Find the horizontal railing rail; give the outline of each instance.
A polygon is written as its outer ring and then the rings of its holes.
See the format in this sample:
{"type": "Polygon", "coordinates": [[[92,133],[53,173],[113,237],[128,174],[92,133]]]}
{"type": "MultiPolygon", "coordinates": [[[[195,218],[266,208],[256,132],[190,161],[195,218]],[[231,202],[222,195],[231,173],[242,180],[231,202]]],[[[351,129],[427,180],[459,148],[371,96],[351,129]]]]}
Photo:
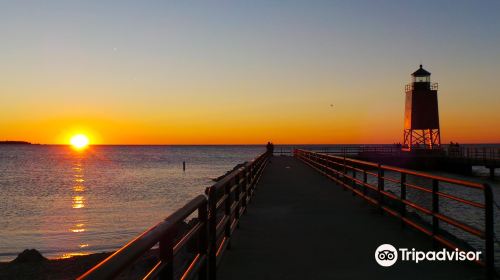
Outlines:
{"type": "MultiPolygon", "coordinates": [[[[414,83],[409,83],[411,84],[406,84],[405,87],[405,92],[411,91],[415,88],[414,83]]],[[[428,88],[428,89],[433,90],[438,90],[438,83],[429,83],[428,88]]],[[[417,88],[419,88],[418,86],[417,88]]]]}
{"type": "Polygon", "coordinates": [[[461,231],[475,236],[484,242],[485,254],[483,259],[477,262],[485,267],[487,279],[493,279],[495,273],[494,262],[493,196],[489,184],[482,184],[438,176],[390,166],[348,158],[297,149],[293,154],[298,158],[345,188],[351,190],[353,194],[358,195],[385,212],[400,219],[403,225],[408,225],[431,237],[435,244],[440,244],[452,249],[466,250],[457,244],[458,239],[447,232],[439,225],[443,222],[461,231]],[[479,217],[478,221],[484,218],[484,226],[480,228],[465,221],[450,216],[442,211],[440,205],[443,200],[447,200],[479,209],[483,212],[484,217],[479,217]],[[483,201],[475,201],[469,198],[461,197],[454,193],[446,192],[451,188],[464,188],[480,192],[483,201]],[[430,206],[423,205],[407,195],[409,190],[430,195],[430,206]],[[408,213],[408,207],[430,218],[429,223],[413,218],[408,213]],[[399,195],[386,189],[387,182],[397,186],[399,190],[399,195]],[[411,175],[417,182],[426,181],[430,182],[429,186],[413,183],[408,180],[411,175]],[[446,189],[440,186],[447,184],[446,189]]]}
{"type": "Polygon", "coordinates": [[[271,154],[265,153],[255,159],[232,171],[204,192],[209,196],[200,195],[190,201],[184,206],[173,213],[164,220],[137,237],[81,276],[77,279],[112,279],[118,276],[149,250],[158,244],[159,259],[145,275],[142,279],[175,279],[177,274],[182,279],[190,279],[196,276],[200,279],[207,279],[214,280],[216,276],[216,267],[223,253],[229,246],[232,233],[238,225],[240,216],[244,213],[255,191],[255,188],[271,154]],[[175,267],[174,259],[187,245],[194,241],[197,245],[197,249],[189,264],[185,266],[175,267]],[[178,233],[179,226],[185,219],[197,213],[198,217],[188,231],[178,233]],[[219,215],[220,209],[223,209],[223,214],[219,215]]]}

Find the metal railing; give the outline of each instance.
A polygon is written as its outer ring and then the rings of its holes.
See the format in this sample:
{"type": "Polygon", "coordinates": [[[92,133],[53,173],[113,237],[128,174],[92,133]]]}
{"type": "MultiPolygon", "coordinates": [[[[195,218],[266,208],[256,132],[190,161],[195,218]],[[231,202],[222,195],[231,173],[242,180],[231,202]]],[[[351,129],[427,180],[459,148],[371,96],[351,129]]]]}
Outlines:
{"type": "Polygon", "coordinates": [[[293,152],[295,148],[291,146],[287,146],[285,147],[275,147],[273,153],[273,155],[284,156],[293,156],[293,152]]]}
{"type": "Polygon", "coordinates": [[[342,157],[301,150],[295,150],[294,155],[303,161],[345,188],[351,190],[353,194],[358,195],[387,213],[400,219],[403,225],[408,225],[432,238],[435,245],[439,243],[449,248],[463,250],[457,243],[458,239],[443,230],[439,223],[443,222],[461,231],[477,237],[484,241],[485,253],[484,258],[478,264],[485,266],[486,278],[493,279],[495,273],[494,266],[494,239],[493,216],[493,198],[490,186],[486,184],[482,184],[447,178],[379,164],[342,157]],[[484,227],[480,229],[466,222],[451,217],[443,213],[439,206],[441,200],[450,200],[460,204],[483,210],[484,216],[484,227]],[[465,188],[482,192],[483,201],[473,201],[467,198],[460,197],[453,193],[449,193],[439,187],[445,183],[455,188],[465,188]],[[409,190],[427,194],[431,196],[431,207],[425,206],[412,199],[407,195],[409,190]],[[416,220],[408,212],[408,207],[430,218],[430,223],[416,220]],[[408,181],[409,176],[417,178],[421,181],[427,181],[431,182],[430,186],[423,186],[408,181]],[[384,185],[388,182],[399,187],[399,195],[387,190],[384,185]],[[396,175],[387,176],[389,172],[396,175]],[[368,181],[375,181],[375,184],[368,181]]]}
{"type": "MultiPolygon", "coordinates": [[[[409,83],[411,84],[406,84],[405,87],[405,92],[411,91],[415,88],[419,88],[414,86],[414,83],[409,83]]],[[[438,83],[428,83],[429,85],[428,89],[429,88],[431,90],[438,90],[438,83]]]]}
{"type": "MultiPolygon", "coordinates": [[[[347,145],[311,146],[294,146],[290,145],[280,146],[276,146],[274,150],[274,155],[293,155],[294,149],[299,149],[335,155],[351,155],[374,154],[392,156],[396,155],[409,154],[402,149],[403,145],[392,144],[394,145],[347,145]]],[[[441,150],[443,154],[435,153],[426,154],[429,156],[446,156],[456,158],[465,158],[476,159],[495,160],[500,161],[500,148],[496,147],[476,147],[464,146],[456,147],[447,145],[443,145],[438,147],[434,147],[433,150],[441,150]]],[[[420,147],[412,147],[412,151],[422,151],[421,155],[427,155],[422,152],[429,151],[428,147],[422,146],[420,147]]]]}
{"type": "Polygon", "coordinates": [[[207,188],[204,192],[209,196],[200,195],[190,201],[184,206],[173,213],[164,220],[134,239],[78,278],[79,279],[113,279],[128,268],[145,253],[159,243],[159,259],[156,263],[142,279],[174,279],[176,275],[182,275],[179,279],[190,279],[196,276],[200,279],[209,279],[214,280],[216,276],[216,267],[220,260],[223,253],[230,245],[231,236],[252,197],[259,179],[268,161],[269,154],[265,153],[255,159],[232,171],[212,186],[207,188]],[[186,267],[175,267],[174,259],[186,245],[194,240],[198,243],[195,255],[186,267]],[[182,222],[197,212],[198,216],[195,223],[185,232],[178,234],[177,229],[182,222]]]}
{"type": "Polygon", "coordinates": [[[335,146],[323,146],[317,145],[319,146],[279,146],[275,147],[274,151],[274,155],[288,155],[293,156],[294,150],[297,149],[305,149],[317,152],[338,155],[359,155],[365,153],[371,153],[385,155],[394,155],[404,153],[401,146],[395,145],[374,146],[366,145],[357,145],[335,146]]]}
{"type": "Polygon", "coordinates": [[[500,161],[500,148],[496,147],[460,147],[448,146],[447,151],[447,156],[452,157],[464,158],[471,159],[480,159],[485,160],[500,161]]]}
{"type": "Polygon", "coordinates": [[[218,265],[225,250],[230,248],[230,242],[233,231],[239,226],[239,221],[240,217],[245,211],[255,191],[256,186],[264,169],[268,162],[269,154],[264,153],[251,163],[234,171],[214,185],[206,189],[206,194],[208,194],[209,224],[209,279],[213,280],[216,279],[216,266],[218,265]]]}
{"type": "Polygon", "coordinates": [[[339,155],[360,155],[366,153],[376,154],[381,155],[395,155],[404,153],[401,146],[393,145],[387,146],[346,146],[332,147],[326,148],[323,150],[316,151],[328,154],[339,155]]]}

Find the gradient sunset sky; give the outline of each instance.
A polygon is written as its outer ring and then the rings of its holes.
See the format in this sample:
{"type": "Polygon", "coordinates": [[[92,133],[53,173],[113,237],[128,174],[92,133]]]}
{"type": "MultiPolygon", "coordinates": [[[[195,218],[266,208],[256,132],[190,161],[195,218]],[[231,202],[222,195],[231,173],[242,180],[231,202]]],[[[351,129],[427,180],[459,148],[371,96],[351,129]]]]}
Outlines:
{"type": "Polygon", "coordinates": [[[67,143],[71,134],[88,133],[93,143],[110,144],[225,144],[264,143],[269,140],[278,143],[386,143],[403,142],[404,86],[421,63],[432,73],[432,80],[439,83],[440,116],[443,142],[456,141],[463,143],[500,143],[500,1],[251,1],[0,1],[0,140],[23,140],[39,143],[67,143]]]}

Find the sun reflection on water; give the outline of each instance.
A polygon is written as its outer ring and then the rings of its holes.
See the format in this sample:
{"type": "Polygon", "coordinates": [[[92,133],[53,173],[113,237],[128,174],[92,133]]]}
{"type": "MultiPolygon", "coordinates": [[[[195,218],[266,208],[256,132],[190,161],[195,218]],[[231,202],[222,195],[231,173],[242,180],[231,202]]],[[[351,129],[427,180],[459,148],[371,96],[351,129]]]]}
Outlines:
{"type": "MultiPolygon", "coordinates": [[[[86,206],[86,195],[85,197],[86,188],[84,185],[85,180],[84,177],[84,167],[82,163],[82,154],[77,155],[77,161],[73,165],[72,169],[73,171],[73,175],[72,182],[74,183],[71,189],[73,191],[72,196],[71,207],[74,211],[74,225],[69,228],[69,231],[75,234],[77,239],[77,244],[74,244],[67,248],[70,248],[75,246],[80,249],[89,247],[89,244],[81,240],[86,236],[81,234],[87,231],[86,226],[86,220],[84,217],[85,212],[83,208],[87,207],[86,206]]],[[[78,256],[82,256],[87,255],[90,253],[80,251],[76,248],[75,252],[68,252],[63,254],[60,258],[64,259],[73,257],[78,256]]]]}
{"type": "Polygon", "coordinates": [[[73,196],[72,200],[73,200],[72,208],[77,209],[86,207],[85,206],[85,200],[83,196],[79,195],[77,196],[73,196]]]}
{"type": "Polygon", "coordinates": [[[84,228],[84,224],[82,223],[78,223],[80,224],[76,224],[73,229],[72,227],[70,230],[72,232],[78,233],[76,232],[83,232],[87,230],[84,228]]]}
{"type": "Polygon", "coordinates": [[[59,258],[62,259],[66,259],[78,256],[85,256],[90,254],[91,253],[83,252],[73,252],[69,253],[65,253],[59,258]]]}
{"type": "Polygon", "coordinates": [[[73,191],[78,192],[83,192],[85,191],[85,187],[80,185],[77,185],[73,187],[73,191]]]}

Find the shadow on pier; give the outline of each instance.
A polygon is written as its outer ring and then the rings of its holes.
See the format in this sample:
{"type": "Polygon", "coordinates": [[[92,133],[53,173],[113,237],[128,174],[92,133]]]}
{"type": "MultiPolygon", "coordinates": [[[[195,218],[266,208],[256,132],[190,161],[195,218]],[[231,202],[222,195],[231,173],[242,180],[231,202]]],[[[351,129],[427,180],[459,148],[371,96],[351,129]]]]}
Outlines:
{"type": "Polygon", "coordinates": [[[240,227],[231,239],[231,249],[226,251],[218,268],[217,279],[413,279],[482,279],[482,268],[471,263],[463,262],[422,262],[418,264],[398,261],[394,266],[385,268],[378,265],[373,257],[376,249],[380,244],[388,243],[397,247],[413,248],[424,251],[433,250],[432,244],[426,236],[409,228],[402,228],[398,221],[386,215],[381,215],[379,210],[351,194],[296,158],[288,156],[276,156],[271,159],[262,176],[255,196],[245,215],[240,218],[240,227]]]}

